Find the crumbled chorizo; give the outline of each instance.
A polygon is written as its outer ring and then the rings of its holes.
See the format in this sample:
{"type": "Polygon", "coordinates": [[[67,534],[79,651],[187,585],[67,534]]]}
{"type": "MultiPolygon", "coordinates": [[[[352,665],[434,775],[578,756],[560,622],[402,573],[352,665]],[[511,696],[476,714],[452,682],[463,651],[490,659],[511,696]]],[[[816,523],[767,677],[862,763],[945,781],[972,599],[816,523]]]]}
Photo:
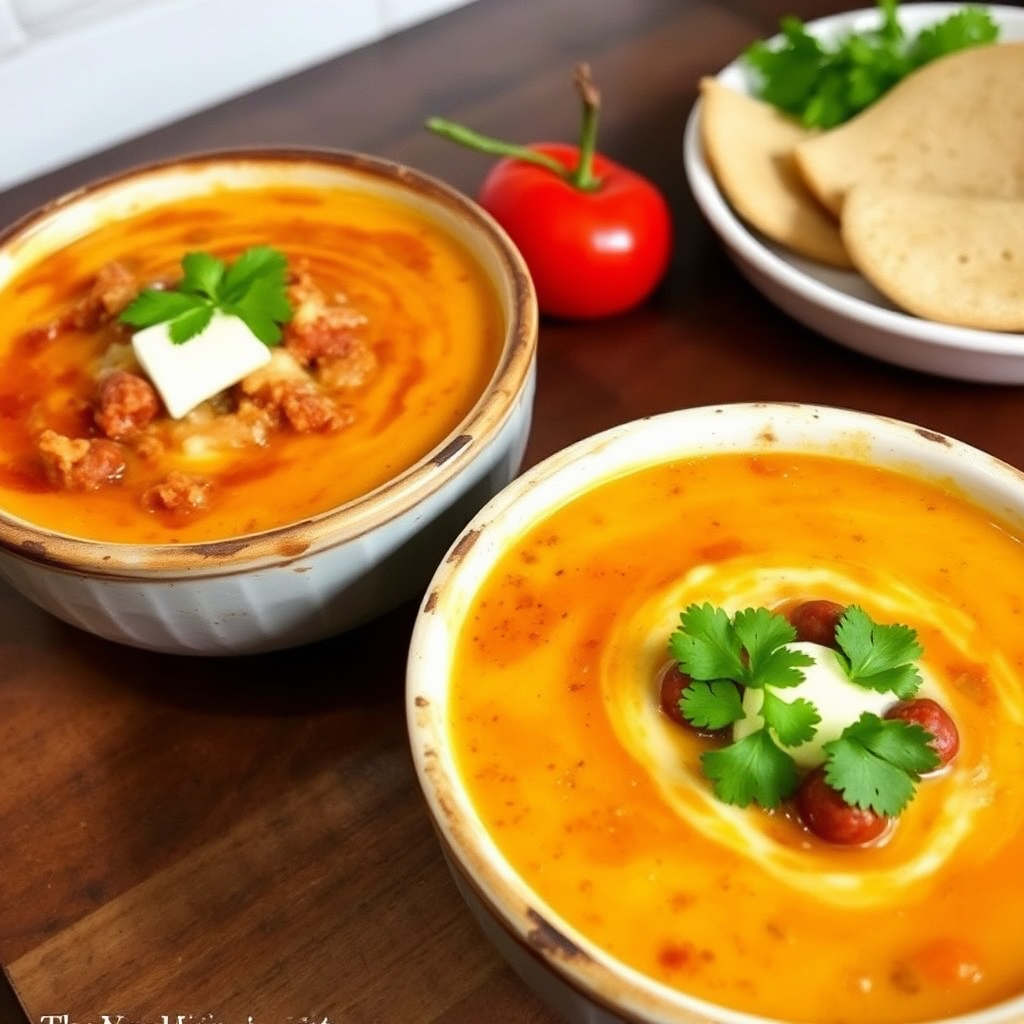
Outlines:
{"type": "Polygon", "coordinates": [[[279,409],[288,425],[298,433],[326,432],[339,429],[352,421],[352,413],[348,408],[337,406],[331,397],[325,394],[313,385],[288,382],[272,386],[270,399],[273,406],[279,409]]]}
{"type": "Polygon", "coordinates": [[[205,403],[193,410],[172,429],[172,435],[183,453],[192,458],[201,458],[225,450],[264,446],[269,443],[272,432],[277,425],[277,417],[272,411],[261,407],[244,397],[233,412],[220,412],[211,407],[213,403],[205,403]]]}
{"type": "Polygon", "coordinates": [[[305,268],[300,268],[289,285],[288,295],[293,311],[292,319],[284,328],[284,345],[304,367],[324,358],[345,356],[357,337],[356,329],[366,322],[365,316],[352,308],[341,293],[329,299],[314,282],[305,268]]]}
{"type": "Polygon", "coordinates": [[[52,430],[45,430],[37,440],[37,451],[41,459],[46,476],[51,483],[65,490],[91,491],[120,480],[125,470],[124,451],[115,441],[99,438],[69,438],[52,430]]]}
{"type": "Polygon", "coordinates": [[[326,389],[333,390],[358,387],[365,383],[377,368],[378,362],[376,354],[361,338],[353,338],[352,343],[344,355],[330,356],[317,360],[315,377],[326,389]]]}
{"type": "Polygon", "coordinates": [[[100,384],[95,419],[97,425],[107,437],[118,440],[134,436],[151,423],[160,411],[161,403],[153,386],[141,376],[124,371],[116,371],[104,377],[100,384]]]}
{"type": "Polygon", "coordinates": [[[338,404],[314,382],[289,351],[275,349],[270,362],[241,381],[239,387],[243,395],[248,397],[254,405],[274,415],[280,423],[288,425],[295,432],[308,433],[339,429],[352,421],[351,410],[338,404]]]}
{"type": "Polygon", "coordinates": [[[72,306],[62,319],[64,326],[87,330],[96,329],[123,311],[137,295],[140,289],[138,280],[128,268],[116,261],[111,261],[101,267],[96,276],[88,293],[72,306]]]}
{"type": "Polygon", "coordinates": [[[151,510],[184,513],[204,509],[209,503],[212,484],[208,478],[198,475],[172,470],[163,480],[147,489],[143,495],[143,504],[151,510]]]}

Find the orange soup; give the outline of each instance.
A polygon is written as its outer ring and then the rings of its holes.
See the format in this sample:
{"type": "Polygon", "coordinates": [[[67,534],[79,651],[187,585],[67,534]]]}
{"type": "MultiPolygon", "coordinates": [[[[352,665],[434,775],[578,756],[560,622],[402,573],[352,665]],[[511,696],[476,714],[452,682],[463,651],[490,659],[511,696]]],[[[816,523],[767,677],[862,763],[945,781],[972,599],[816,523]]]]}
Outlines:
{"type": "Polygon", "coordinates": [[[931,1020],[979,1009],[1024,992],[1024,541],[958,495],[900,474],[825,456],[721,454],[650,468],[605,484],[562,508],[517,541],[481,586],[458,643],[449,726],[459,768],[496,844],[553,912],[610,954],[660,982],[714,1003],[790,1022],[874,1024],[931,1020]],[[921,664],[959,727],[961,750],[950,766],[920,780],[914,798],[884,842],[855,847],[830,845],[803,828],[785,805],[775,812],[718,802],[697,760],[708,740],[673,723],[659,708],[657,679],[681,611],[697,601],[729,609],[772,607],[800,597],[860,605],[877,622],[903,622],[916,630],[924,652],[921,664]]]}
{"type": "Polygon", "coordinates": [[[39,526],[81,538],[146,544],[208,541],[261,531],[304,519],[365,494],[416,463],[440,443],[475,405],[497,365],[503,329],[497,299],[482,269],[463,245],[423,215],[392,200],[338,189],[286,188],[234,190],[184,200],[99,228],[12,280],[0,295],[0,508],[39,526]],[[287,258],[289,296],[294,314],[267,374],[243,381],[175,420],[140,385],[128,328],[117,315],[143,287],[174,287],[186,252],[199,250],[229,262],[250,246],[273,246],[287,258]]]}

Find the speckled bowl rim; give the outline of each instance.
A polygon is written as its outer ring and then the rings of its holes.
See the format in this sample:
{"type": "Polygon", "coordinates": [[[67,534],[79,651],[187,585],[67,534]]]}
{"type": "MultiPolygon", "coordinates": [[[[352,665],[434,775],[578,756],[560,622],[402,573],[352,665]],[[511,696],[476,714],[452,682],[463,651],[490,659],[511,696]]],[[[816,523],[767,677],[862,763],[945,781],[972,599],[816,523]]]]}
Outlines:
{"type": "Polygon", "coordinates": [[[536,356],[538,315],[532,279],[520,253],[497,222],[470,198],[437,178],[393,160],[353,151],[311,147],[261,147],[212,150],[155,161],[106,176],[48,201],[0,231],[0,253],[80,203],[115,193],[124,185],[180,169],[215,170],[218,165],[249,163],[261,165],[315,165],[381,181],[468,222],[494,255],[511,303],[499,361],[486,389],[462,422],[412,466],[367,494],[335,508],[285,526],[215,541],[184,544],[129,544],[77,538],[42,528],[0,511],[0,549],[33,562],[98,577],[156,577],[165,580],[179,576],[235,574],[259,566],[287,564],[295,559],[349,542],[410,511],[423,500],[439,492],[465,465],[459,453],[487,445],[507,422],[530,381],[536,356]]]}

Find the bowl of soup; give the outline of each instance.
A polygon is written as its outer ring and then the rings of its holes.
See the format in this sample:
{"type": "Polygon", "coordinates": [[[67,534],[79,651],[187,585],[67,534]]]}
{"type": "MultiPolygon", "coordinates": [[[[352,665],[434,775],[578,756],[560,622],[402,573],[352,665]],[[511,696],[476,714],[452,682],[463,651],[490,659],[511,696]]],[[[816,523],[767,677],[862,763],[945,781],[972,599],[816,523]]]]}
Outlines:
{"type": "Polygon", "coordinates": [[[1002,461],[928,428],[855,411],[795,404],[744,404],[681,410],[626,424],[575,444],[526,471],[474,517],[439,567],[418,612],[408,661],[407,714],[413,758],[432,822],[458,888],[485,932],[526,982],[570,1022],[677,1024],[1010,1024],[1024,1019],[1024,635],[1024,475],[1002,461]]]}
{"type": "Polygon", "coordinates": [[[533,287],[522,259],[503,231],[475,203],[442,182],[397,163],[363,154],[313,150],[265,150],[200,154],[129,171],[64,196],[25,217],[0,235],[0,576],[53,615],[110,640],[170,653],[237,654],[294,646],[348,630],[416,596],[465,521],[518,472],[529,432],[535,381],[537,318],[533,287]]]}

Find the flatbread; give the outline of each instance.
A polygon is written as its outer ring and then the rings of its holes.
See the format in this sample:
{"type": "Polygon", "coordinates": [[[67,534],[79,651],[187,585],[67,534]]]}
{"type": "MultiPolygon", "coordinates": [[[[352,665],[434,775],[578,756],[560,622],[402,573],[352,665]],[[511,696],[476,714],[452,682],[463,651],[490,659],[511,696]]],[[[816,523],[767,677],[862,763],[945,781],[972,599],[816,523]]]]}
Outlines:
{"type": "Polygon", "coordinates": [[[927,192],[868,181],[853,186],[846,195],[841,223],[844,242],[861,274],[896,305],[920,317],[949,324],[994,331],[1024,331],[1024,199],[992,199],[927,192]]]}
{"type": "Polygon", "coordinates": [[[808,187],[821,203],[838,217],[845,192],[857,182],[884,180],[893,186],[1002,199],[1024,199],[1024,41],[972,47],[935,60],[906,77],[870,107],[847,123],[796,144],[795,162],[808,187]]]}
{"type": "Polygon", "coordinates": [[[852,265],[841,240],[836,219],[820,206],[802,180],[792,159],[795,145],[809,137],[808,130],[772,106],[729,87],[711,77],[701,80],[702,109],[701,113],[702,139],[710,168],[722,192],[739,216],[767,237],[811,259],[846,269],[852,265]]]}

